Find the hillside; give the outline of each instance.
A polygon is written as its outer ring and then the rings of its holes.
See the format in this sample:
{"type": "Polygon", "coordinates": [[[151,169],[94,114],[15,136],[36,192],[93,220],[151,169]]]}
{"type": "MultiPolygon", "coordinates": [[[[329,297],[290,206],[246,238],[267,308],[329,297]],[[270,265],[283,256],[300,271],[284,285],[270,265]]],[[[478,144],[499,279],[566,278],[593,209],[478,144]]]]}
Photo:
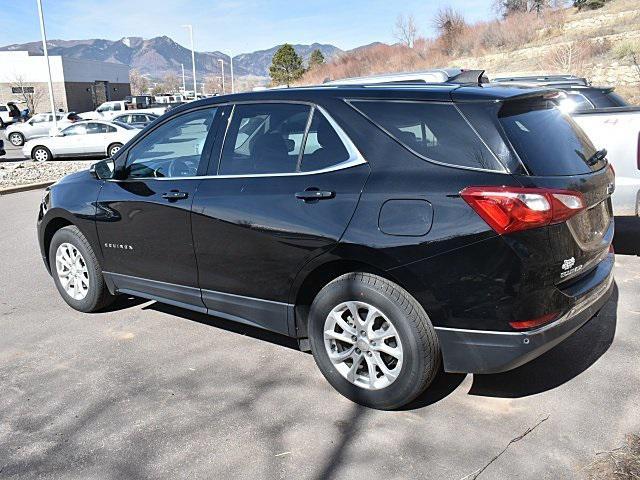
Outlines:
{"type": "MultiPolygon", "coordinates": [[[[75,40],[48,40],[49,53],[79,59],[110,62],[127,64],[154,79],[162,79],[167,73],[180,75],[182,63],[189,72],[191,67],[191,50],[165,36],[148,39],[137,37],[125,37],[116,41],[101,39],[75,40]]],[[[234,56],[234,72],[237,77],[249,76],[258,77],[267,77],[269,67],[273,55],[280,45],[268,49],[234,56]]],[[[220,74],[219,60],[223,59],[228,66],[229,55],[217,51],[211,52],[196,52],[197,77],[201,78],[207,76],[220,74]]],[[[295,50],[306,60],[314,49],[320,49],[325,58],[332,58],[343,51],[332,45],[314,43],[310,45],[294,45],[295,50]]],[[[41,41],[22,44],[16,44],[0,47],[0,50],[26,50],[34,54],[43,55],[41,41]]]]}
{"type": "MultiPolygon", "coordinates": [[[[531,74],[572,73],[586,76],[596,84],[612,85],[630,101],[640,104],[640,14],[637,0],[613,0],[597,11],[578,11],[574,7],[548,11],[539,16],[534,13],[515,15],[506,19],[467,25],[450,36],[441,36],[436,39],[417,39],[413,48],[402,45],[377,44],[342,54],[327,64],[308,72],[302,80],[302,84],[320,83],[327,78],[333,79],[371,74],[454,66],[485,69],[489,77],[531,74]]],[[[425,23],[430,19],[418,19],[425,23]]]]}

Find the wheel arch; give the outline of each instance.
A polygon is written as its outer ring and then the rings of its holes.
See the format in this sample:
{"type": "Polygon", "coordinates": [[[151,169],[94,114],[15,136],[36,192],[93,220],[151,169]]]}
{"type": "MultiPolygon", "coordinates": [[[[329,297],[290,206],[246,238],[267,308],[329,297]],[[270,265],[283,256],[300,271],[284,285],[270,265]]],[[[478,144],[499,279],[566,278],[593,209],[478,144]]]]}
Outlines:
{"type": "Polygon", "coordinates": [[[57,217],[51,218],[44,227],[42,240],[43,250],[42,252],[47,270],[51,273],[50,268],[50,264],[49,251],[52,239],[56,232],[64,227],[74,225],[69,219],[58,215],[57,217]]]}
{"type": "Polygon", "coordinates": [[[332,281],[344,274],[355,272],[363,272],[377,275],[395,283],[406,289],[400,279],[386,270],[369,262],[358,259],[348,258],[336,258],[321,262],[315,262],[297,275],[292,291],[291,302],[293,306],[294,326],[294,335],[298,338],[307,338],[307,320],[309,311],[313,301],[322,288],[332,281]]]}

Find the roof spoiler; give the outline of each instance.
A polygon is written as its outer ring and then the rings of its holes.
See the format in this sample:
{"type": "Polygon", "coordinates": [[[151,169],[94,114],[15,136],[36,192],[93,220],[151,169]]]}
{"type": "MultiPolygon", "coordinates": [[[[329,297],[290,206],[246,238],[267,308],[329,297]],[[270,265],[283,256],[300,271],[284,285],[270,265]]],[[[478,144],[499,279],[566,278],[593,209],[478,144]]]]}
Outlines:
{"type": "Polygon", "coordinates": [[[410,85],[433,84],[449,83],[456,84],[480,84],[489,82],[484,70],[469,70],[457,68],[450,69],[437,69],[413,72],[408,72],[376,75],[359,77],[355,77],[329,81],[325,80],[322,84],[327,85],[343,86],[348,85],[410,85]]]}

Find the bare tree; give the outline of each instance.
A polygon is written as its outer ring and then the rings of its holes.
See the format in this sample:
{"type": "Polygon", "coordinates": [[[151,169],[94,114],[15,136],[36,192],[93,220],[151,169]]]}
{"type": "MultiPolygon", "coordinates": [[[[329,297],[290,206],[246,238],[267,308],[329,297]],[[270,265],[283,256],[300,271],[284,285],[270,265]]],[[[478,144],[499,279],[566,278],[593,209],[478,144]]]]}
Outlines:
{"type": "Polygon", "coordinates": [[[23,77],[20,75],[16,75],[11,83],[12,92],[20,98],[26,105],[29,110],[30,114],[36,113],[41,103],[47,96],[46,90],[40,85],[25,82],[23,77]]]}
{"type": "Polygon", "coordinates": [[[417,29],[414,16],[410,14],[405,17],[402,13],[397,17],[393,33],[397,40],[411,48],[413,48],[417,35],[418,30],[417,29]]]}
{"type": "Polygon", "coordinates": [[[205,76],[203,86],[205,92],[208,94],[219,93],[222,91],[221,86],[221,76],[205,76]]]}
{"type": "Polygon", "coordinates": [[[582,70],[584,66],[584,48],[576,42],[570,42],[558,46],[553,49],[546,55],[544,65],[540,65],[541,69],[548,70],[549,69],[564,73],[568,73],[579,74],[582,70]]]}
{"type": "Polygon", "coordinates": [[[433,25],[439,33],[439,40],[442,44],[445,53],[449,55],[453,54],[459,37],[467,26],[466,22],[462,13],[449,6],[449,7],[440,8],[433,20],[433,25]]]}
{"type": "Polygon", "coordinates": [[[164,89],[164,93],[175,93],[179,91],[182,84],[180,80],[176,74],[172,73],[167,73],[164,78],[162,84],[162,88],[164,89]]]}
{"type": "Polygon", "coordinates": [[[137,69],[131,69],[129,75],[130,84],[131,88],[132,95],[140,95],[148,92],[149,87],[149,83],[146,77],[142,76],[137,69]]]}

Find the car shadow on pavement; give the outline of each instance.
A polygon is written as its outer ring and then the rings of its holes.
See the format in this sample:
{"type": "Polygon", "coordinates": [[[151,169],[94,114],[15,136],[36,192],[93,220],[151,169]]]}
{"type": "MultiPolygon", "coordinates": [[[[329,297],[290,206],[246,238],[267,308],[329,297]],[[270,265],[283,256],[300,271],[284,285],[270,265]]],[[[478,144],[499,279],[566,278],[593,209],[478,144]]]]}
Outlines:
{"type": "Polygon", "coordinates": [[[614,250],[616,254],[636,255],[640,255],[640,217],[624,216],[615,216],[615,233],[613,241],[614,250]]]}
{"type": "Polygon", "coordinates": [[[618,289],[615,284],[612,296],[596,316],[568,338],[549,351],[523,366],[507,372],[489,375],[475,375],[469,394],[481,396],[509,398],[518,398],[536,394],[553,389],[571,380],[589,368],[606,352],[613,342],[616,329],[617,317],[618,289]]]}

